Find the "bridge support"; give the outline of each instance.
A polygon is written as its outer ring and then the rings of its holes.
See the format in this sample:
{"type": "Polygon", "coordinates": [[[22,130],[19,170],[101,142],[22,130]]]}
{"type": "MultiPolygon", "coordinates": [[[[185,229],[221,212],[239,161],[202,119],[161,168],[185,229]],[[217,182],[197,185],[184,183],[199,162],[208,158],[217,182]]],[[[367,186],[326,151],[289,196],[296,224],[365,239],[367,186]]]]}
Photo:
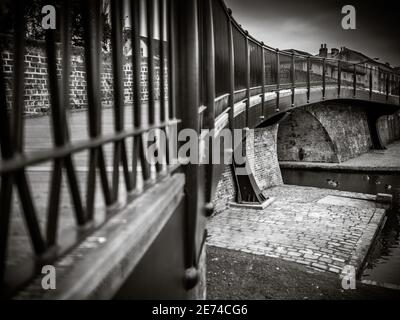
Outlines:
{"type": "Polygon", "coordinates": [[[380,113],[371,111],[367,113],[367,118],[372,144],[374,149],[379,150],[385,150],[386,148],[383,142],[379,131],[377,125],[378,120],[382,115],[382,113],[380,113]]]}
{"type": "Polygon", "coordinates": [[[241,148],[243,161],[240,163],[238,163],[236,157],[233,158],[232,165],[234,177],[234,181],[236,185],[236,202],[240,205],[258,205],[263,206],[269,198],[264,196],[256,181],[251,169],[246,149],[249,129],[245,127],[244,131],[245,131],[244,137],[241,144],[236,148],[241,148]]]}

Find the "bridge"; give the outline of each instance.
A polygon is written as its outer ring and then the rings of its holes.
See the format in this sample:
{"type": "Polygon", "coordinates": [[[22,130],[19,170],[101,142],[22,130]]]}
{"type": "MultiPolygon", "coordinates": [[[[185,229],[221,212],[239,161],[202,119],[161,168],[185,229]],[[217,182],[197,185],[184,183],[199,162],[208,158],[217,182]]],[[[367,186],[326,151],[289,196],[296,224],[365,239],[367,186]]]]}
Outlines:
{"type": "MultiPolygon", "coordinates": [[[[0,271],[2,296],[18,298],[82,299],[107,298],[205,298],[206,219],[215,212],[221,199],[216,199],[218,185],[226,170],[231,170],[233,178],[232,196],[237,205],[263,206],[268,200],[266,189],[271,182],[253,165],[257,154],[251,144],[251,130],[260,135],[291,118],[313,117],[330,142],[331,162],[338,162],[349,156],[340,150],[338,138],[327,124],[326,117],[345,112],[353,116],[362,115],[373,148],[380,149],[385,147],[378,121],[384,116],[393,114],[400,109],[400,75],[382,67],[372,67],[365,64],[306,55],[272,48],[254,38],[241,27],[223,1],[165,0],[130,1],[132,60],[132,106],[124,102],[123,61],[123,8],[120,1],[111,0],[111,44],[113,105],[103,110],[101,102],[101,39],[100,4],[94,0],[83,1],[81,7],[84,35],[84,69],[86,82],[87,108],[70,114],[71,38],[70,1],[63,1],[59,31],[47,30],[44,43],[49,91],[50,115],[38,118],[25,118],[26,77],[24,67],[28,42],[25,38],[24,1],[16,0],[12,58],[2,56],[0,72],[0,141],[1,145],[0,238],[0,271]],[[214,139],[220,139],[223,129],[244,131],[243,138],[234,140],[231,147],[218,149],[223,159],[231,159],[236,149],[245,150],[246,161],[242,163],[188,163],[173,151],[185,141],[178,141],[177,134],[182,129],[192,129],[206,147],[199,150],[202,155],[213,156],[204,130],[212,130],[214,139]],[[159,161],[153,165],[147,161],[147,133],[163,133],[167,139],[166,150],[156,143],[159,161]],[[57,271],[57,290],[42,290],[42,266],[53,265],[57,271]],[[147,47],[147,102],[141,95],[141,46],[147,47]],[[156,76],[156,67],[165,71],[156,76]]],[[[304,158],[304,151],[296,150],[295,157],[304,158]]],[[[364,149],[355,147],[352,157],[364,149]]],[[[285,154],[284,141],[278,142],[285,154]]],[[[0,51],[7,51],[2,41],[0,51]]]]}

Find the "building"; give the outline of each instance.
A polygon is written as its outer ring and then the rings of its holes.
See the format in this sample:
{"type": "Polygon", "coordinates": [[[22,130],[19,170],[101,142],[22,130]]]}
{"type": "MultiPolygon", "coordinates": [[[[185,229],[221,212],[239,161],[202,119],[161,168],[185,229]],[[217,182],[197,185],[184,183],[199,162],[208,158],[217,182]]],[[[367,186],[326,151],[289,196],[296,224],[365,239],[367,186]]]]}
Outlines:
{"type": "MultiPolygon", "coordinates": [[[[385,74],[380,71],[391,72],[399,72],[399,71],[391,67],[389,63],[385,63],[377,62],[378,58],[371,58],[362,53],[345,47],[337,48],[331,48],[330,52],[329,52],[326,44],[321,44],[319,52],[316,56],[329,59],[342,60],[342,72],[341,77],[344,82],[353,82],[354,72],[354,64],[357,64],[356,69],[357,83],[362,84],[366,87],[369,87],[369,74],[371,71],[373,80],[372,87],[373,90],[384,91],[386,83],[385,74]]],[[[390,77],[388,81],[394,81],[394,77],[390,77]]]]}

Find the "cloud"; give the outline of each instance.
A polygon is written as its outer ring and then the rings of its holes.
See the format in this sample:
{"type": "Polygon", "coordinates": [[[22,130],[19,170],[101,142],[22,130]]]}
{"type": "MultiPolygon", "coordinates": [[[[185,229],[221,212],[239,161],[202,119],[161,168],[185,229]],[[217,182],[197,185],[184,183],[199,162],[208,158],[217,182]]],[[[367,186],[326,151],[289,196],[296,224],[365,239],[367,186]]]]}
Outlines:
{"type": "Polygon", "coordinates": [[[227,6],[231,8],[235,19],[256,38],[273,47],[277,47],[281,49],[293,48],[314,53],[318,51],[321,43],[327,43],[329,47],[338,47],[345,46],[374,57],[379,56],[382,62],[390,62],[394,65],[400,65],[400,29],[397,24],[400,19],[400,12],[391,9],[396,0],[382,0],[378,3],[365,0],[356,0],[352,2],[356,9],[357,25],[357,30],[342,30],[341,25],[341,9],[345,2],[341,0],[337,1],[329,0],[322,2],[318,0],[270,0],[266,1],[260,0],[226,0],[227,6]]]}

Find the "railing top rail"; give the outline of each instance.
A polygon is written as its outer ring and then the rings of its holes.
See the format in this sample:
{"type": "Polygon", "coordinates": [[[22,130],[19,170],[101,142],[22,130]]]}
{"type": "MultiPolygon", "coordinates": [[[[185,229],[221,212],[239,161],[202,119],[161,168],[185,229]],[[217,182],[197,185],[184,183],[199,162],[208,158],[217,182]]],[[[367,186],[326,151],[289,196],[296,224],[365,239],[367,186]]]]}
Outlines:
{"type": "MultiPolygon", "coordinates": [[[[258,45],[264,49],[270,51],[284,55],[297,57],[300,58],[310,58],[314,60],[319,60],[334,63],[343,62],[348,63],[353,65],[358,64],[361,62],[351,62],[340,59],[324,57],[303,54],[299,53],[289,52],[282,50],[278,48],[274,48],[265,44],[264,42],[259,40],[254,37],[238,23],[236,19],[233,17],[232,10],[226,6],[225,1],[220,0],[222,6],[227,16],[230,20],[233,26],[249,40],[255,44],[258,45]]],[[[377,66],[378,69],[384,72],[400,76],[399,73],[391,70],[381,70],[381,66],[377,66]]],[[[365,68],[373,69],[373,67],[368,66],[365,68]]]]}

